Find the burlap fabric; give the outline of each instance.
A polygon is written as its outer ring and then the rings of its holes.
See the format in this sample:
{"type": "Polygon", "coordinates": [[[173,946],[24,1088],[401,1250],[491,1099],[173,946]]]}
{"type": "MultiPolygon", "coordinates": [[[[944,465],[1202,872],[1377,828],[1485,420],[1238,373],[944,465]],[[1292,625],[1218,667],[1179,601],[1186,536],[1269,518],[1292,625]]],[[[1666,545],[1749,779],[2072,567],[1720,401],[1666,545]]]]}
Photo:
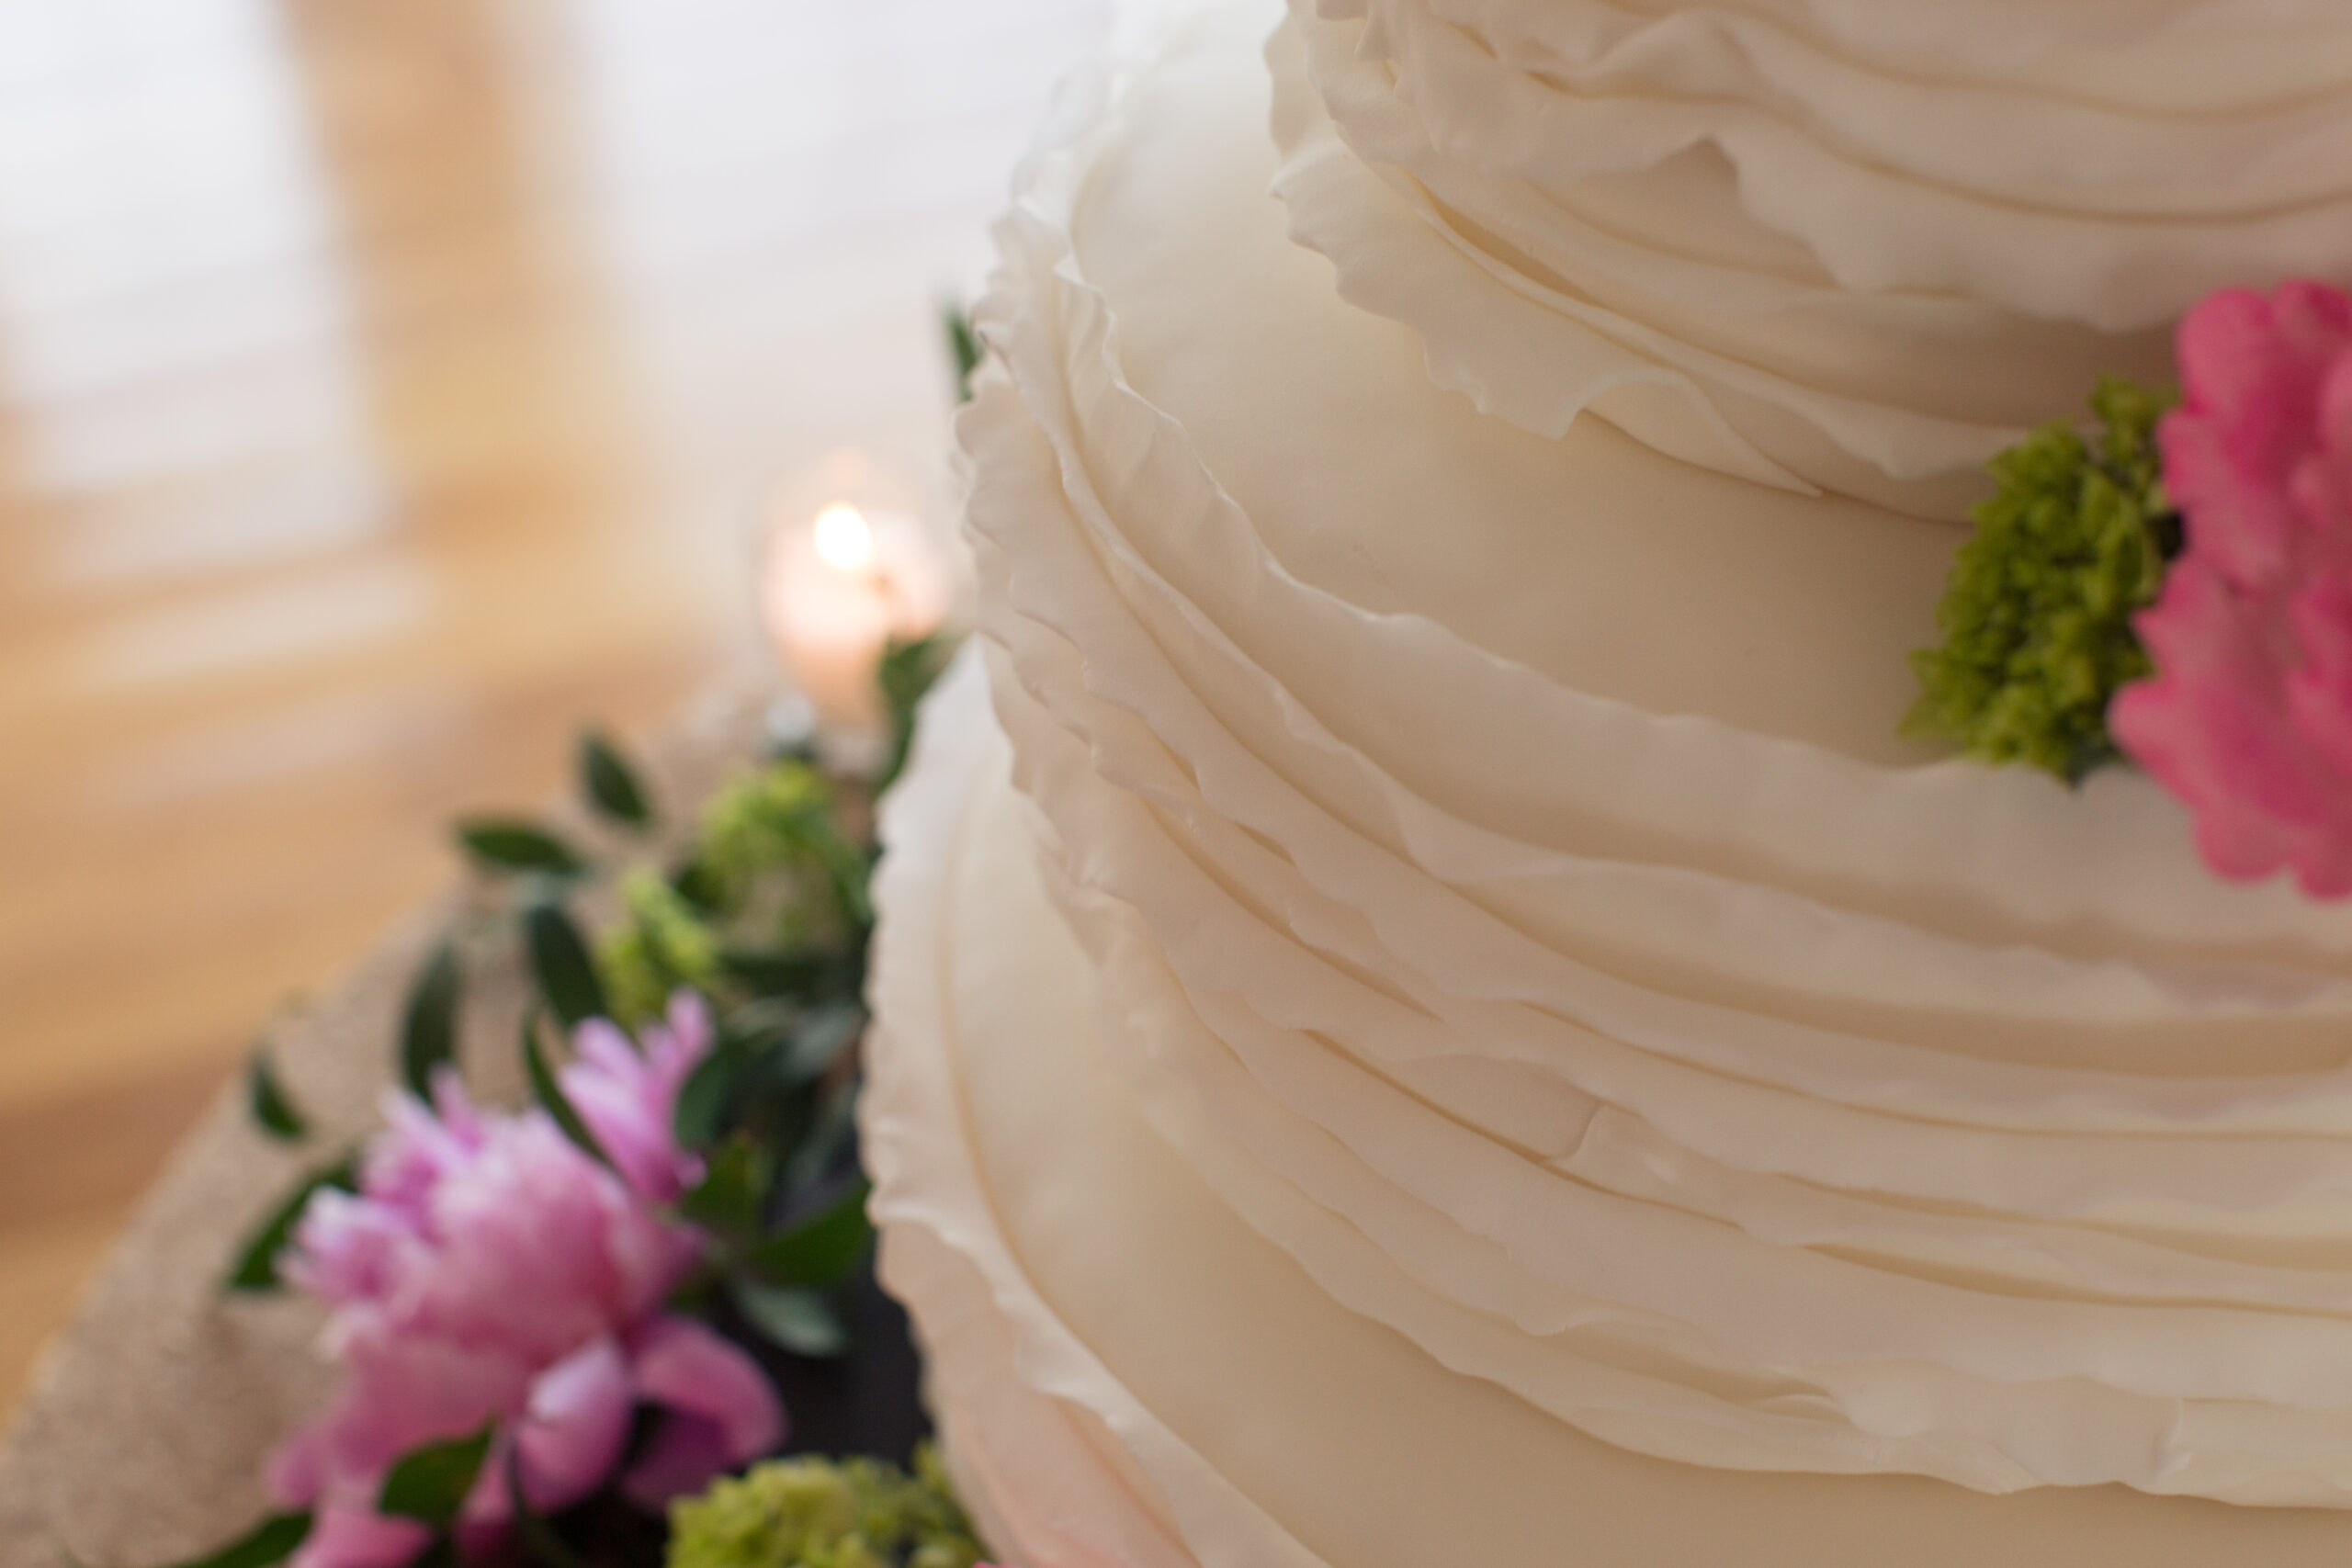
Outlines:
{"type": "MultiPolygon", "coordinates": [[[[458,903],[453,898],[404,922],[322,1001],[280,1032],[274,1043],[283,1079],[315,1124],[312,1141],[295,1151],[265,1139],[248,1122],[241,1085],[225,1089],[191,1133],[88,1291],[77,1316],[49,1348],[0,1447],[0,1568],[135,1568],[176,1561],[243,1532],[267,1507],[259,1477],[267,1450],[323,1396],[333,1374],[313,1351],[318,1314],[296,1298],[223,1298],[218,1286],[242,1242],[306,1168],[356,1143],[377,1121],[376,1107],[390,1078],[398,1022],[414,967],[458,903]]],[[[738,681],[699,702],[648,750],[647,770],[663,804],[696,801],[756,745],[765,694],[738,681]]],[[[462,1053],[470,1083],[490,1098],[515,1095],[514,1035],[523,995],[510,954],[492,953],[468,988],[462,1053]]]]}

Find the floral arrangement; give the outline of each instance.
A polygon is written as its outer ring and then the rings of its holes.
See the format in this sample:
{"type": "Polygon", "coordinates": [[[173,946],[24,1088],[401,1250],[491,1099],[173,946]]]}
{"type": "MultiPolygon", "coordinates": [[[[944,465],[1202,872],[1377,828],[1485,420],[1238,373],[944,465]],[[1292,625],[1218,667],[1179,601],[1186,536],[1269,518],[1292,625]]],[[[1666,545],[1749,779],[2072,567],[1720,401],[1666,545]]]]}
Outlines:
{"type": "MultiPolygon", "coordinates": [[[[684,848],[662,861],[650,795],[617,748],[593,734],[580,747],[581,792],[618,847],[598,856],[561,829],[513,817],[463,821],[456,831],[483,893],[435,947],[410,987],[382,1132],[307,1179],[248,1244],[228,1280],[240,1292],[297,1287],[328,1309],[322,1345],[345,1373],[331,1406],[280,1447],[267,1478],[281,1511],[201,1568],[388,1568],[481,1562],[650,1564],[666,1559],[667,1510],[702,1521],[698,1562],[726,1562],[692,1500],[718,1478],[776,1450],[789,1419],[763,1357],[831,1359],[851,1346],[837,1298],[865,1264],[871,1239],[851,1134],[874,848],[865,788],[826,775],[804,749],[787,748],[742,772],[706,803],[684,848]],[[517,1044],[534,1103],[509,1112],[477,1106],[457,1071],[458,1019],[470,973],[503,949],[524,959],[534,991],[517,1044]],[[597,942],[586,938],[577,907],[598,886],[616,893],[620,916],[597,942]],[[569,1060],[552,1061],[548,1021],[569,1040],[569,1060]]],[[[970,1568],[980,1553],[934,1466],[911,1478],[871,1459],[842,1467],[803,1459],[729,1506],[741,1535],[749,1496],[772,1497],[811,1554],[745,1562],[970,1568]],[[843,1487],[853,1529],[807,1500],[843,1487]]],[[[948,646],[939,640],[891,648],[879,672],[900,743],[948,646]]],[[[263,1053],[248,1075],[254,1119],[273,1137],[300,1142],[310,1129],[263,1053]]]]}
{"type": "Polygon", "coordinates": [[[2313,897],[2352,895],[2352,297],[2322,283],[2287,282],[2270,294],[2224,290],[2193,308],[2178,328],[2179,398],[2108,381],[2092,400],[2103,430],[2091,441],[2064,423],[2044,428],[1995,462],[2000,491],[1976,511],[1977,535],[1962,551],[1939,618],[1945,641],[1914,658],[1923,689],[1912,726],[1947,736],[1986,761],[2028,761],[2073,780],[2109,761],[2134,761],[2189,807],[2202,855],[2221,875],[2248,881],[2289,870],[2313,897]]]}
{"type": "Polygon", "coordinates": [[[389,1130],[368,1149],[357,1193],[324,1189],[308,1201],[280,1266],[288,1279],[331,1308],[326,1339],[348,1374],[335,1404],[278,1450],[269,1480],[280,1502],[313,1513],[301,1560],[328,1568],[412,1562],[445,1531],[469,1557],[484,1557],[512,1535],[523,1512],[544,1519],[616,1483],[628,1498],[653,1509],[770,1450],[782,1436],[784,1414],[759,1364],[702,1321],[671,1309],[669,1299],[711,1249],[712,1237],[675,1214],[677,1201],[705,1180],[704,1160],[681,1149],[672,1127],[679,1088],[711,1046],[711,1020],[699,997],[682,991],[666,1025],[648,1029],[636,1045],[602,1020],[582,1027],[579,1055],[559,1076],[587,1138],[577,1143],[543,1108],[504,1117],[478,1111],[450,1067],[437,1069],[432,1106],[398,1097],[388,1106],[389,1130]],[[629,1441],[641,1416],[651,1424],[641,1444],[629,1441]]]}
{"type": "MultiPolygon", "coordinates": [[[[813,1386],[804,1370],[859,1353],[852,1330],[876,1295],[854,1126],[875,847],[870,803],[905,762],[917,705],[953,649],[943,636],[887,645],[873,672],[889,728],[880,776],[860,781],[827,772],[809,735],[779,746],[726,784],[682,830],[665,830],[638,768],[605,737],[582,738],[577,779],[594,833],[517,817],[475,818],[456,829],[479,886],[421,965],[406,996],[382,1130],[362,1148],[328,1155],[251,1236],[224,1281],[232,1293],[299,1289],[326,1308],[322,1347],[344,1373],[329,1407],[278,1448],[266,1479],[280,1512],[189,1568],[450,1568],[476,1562],[609,1568],[975,1568],[982,1551],[933,1454],[916,1450],[912,1472],[869,1457],[771,1459],[793,1431],[785,1387],[813,1386]],[[515,1047],[531,1103],[503,1111],[478,1105],[459,1075],[462,1002],[483,970],[520,964],[531,986],[515,1047]]],[[[269,1137],[304,1145],[313,1134],[263,1050],[247,1073],[249,1110],[269,1137]]],[[[967,322],[951,311],[946,325],[960,390],[979,353],[967,322]]]]}

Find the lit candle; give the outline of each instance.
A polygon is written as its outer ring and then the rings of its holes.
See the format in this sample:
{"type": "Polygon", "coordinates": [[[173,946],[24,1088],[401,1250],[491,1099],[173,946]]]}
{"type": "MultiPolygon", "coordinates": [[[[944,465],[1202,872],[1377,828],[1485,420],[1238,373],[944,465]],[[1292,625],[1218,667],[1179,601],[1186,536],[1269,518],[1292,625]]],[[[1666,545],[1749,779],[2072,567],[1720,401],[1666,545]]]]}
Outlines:
{"type": "Polygon", "coordinates": [[[878,661],[891,638],[918,638],[939,629],[950,611],[954,592],[943,555],[922,524],[908,515],[837,502],[825,505],[807,523],[781,528],[772,536],[762,573],[762,617],[783,661],[816,710],[820,745],[831,761],[851,769],[873,764],[884,749],[886,717],[877,683],[878,661]]]}

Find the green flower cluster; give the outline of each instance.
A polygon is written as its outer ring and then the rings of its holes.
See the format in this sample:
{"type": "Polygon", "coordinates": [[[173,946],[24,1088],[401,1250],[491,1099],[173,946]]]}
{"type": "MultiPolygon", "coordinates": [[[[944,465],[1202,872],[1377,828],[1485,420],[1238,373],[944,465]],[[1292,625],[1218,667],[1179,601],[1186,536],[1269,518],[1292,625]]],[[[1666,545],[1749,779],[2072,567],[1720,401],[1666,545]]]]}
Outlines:
{"type": "Polygon", "coordinates": [[[682,987],[718,995],[731,949],[765,952],[841,947],[857,941],[871,919],[867,900],[868,854],[848,836],[831,783],[806,760],[787,756],[730,780],[705,807],[688,867],[673,880],[643,866],[624,875],[618,889],[625,918],[601,941],[595,959],[613,1016],[629,1028],[660,1015],[671,996],[682,987]]]}
{"type": "MultiPolygon", "coordinates": [[[[731,783],[709,801],[702,818],[699,857],[705,896],[718,908],[734,911],[746,902],[755,881],[777,871],[831,895],[831,912],[851,927],[861,928],[870,921],[866,885],[870,868],[865,851],[845,835],[831,784],[813,764],[788,757],[731,783]]],[[[791,908],[813,918],[807,900],[795,900],[791,908]]]]}
{"type": "Polygon", "coordinates": [[[626,919],[604,939],[596,957],[613,1017],[630,1028],[662,1014],[673,993],[683,987],[710,992],[721,972],[720,945],[716,932],[689,901],[655,871],[641,866],[624,874],[619,890],[626,919]]]}
{"type": "Polygon", "coordinates": [[[886,1462],[856,1458],[835,1461],[804,1458],[761,1464],[739,1479],[722,1479],[703,1495],[672,1505],[668,1568],[975,1568],[984,1552],[954,1495],[933,1449],[919,1450],[912,1476],[886,1462]]]}
{"type": "Polygon", "coordinates": [[[2180,527],[2164,498],[2154,428],[2176,398],[2109,377],[2089,401],[2101,428],[2094,441],[2063,420],[2041,427],[1990,465],[2000,489],[1973,513],[1978,531],[1960,550],[1937,616],[1944,641],[1912,656],[1922,693],[1905,722],[1906,733],[1954,740],[1971,756],[1994,763],[2024,761],[2075,782],[2120,754],[2105,726],[2108,705],[2119,688],[2153,671],[2130,620],[2155,598],[2180,527]]]}

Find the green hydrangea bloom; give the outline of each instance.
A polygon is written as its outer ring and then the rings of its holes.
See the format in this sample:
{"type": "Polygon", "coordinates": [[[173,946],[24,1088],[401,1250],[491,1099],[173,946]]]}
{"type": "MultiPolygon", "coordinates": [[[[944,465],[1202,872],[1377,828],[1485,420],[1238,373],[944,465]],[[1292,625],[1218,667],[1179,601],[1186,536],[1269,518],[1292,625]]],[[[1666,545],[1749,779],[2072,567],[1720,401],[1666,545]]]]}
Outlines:
{"type": "Polygon", "coordinates": [[[1906,732],[1954,740],[1971,756],[1995,763],[2025,761],[2073,781],[2120,755],[2105,726],[2109,702],[2121,686],[2153,672],[2130,618],[2154,601],[2179,534],[2162,491],[2154,426],[2176,397],[2110,378],[2103,380],[2089,404],[2101,427],[2095,443],[2064,420],[2042,426],[1990,465],[2000,490],[1973,512],[1978,531],[1960,550],[1937,616],[1944,641],[1912,656],[1922,694],[1905,722],[1906,732]]]}
{"type": "Polygon", "coordinates": [[[706,863],[721,876],[746,876],[803,859],[809,836],[831,823],[833,805],[830,784],[811,763],[789,757],[732,779],[707,802],[703,812],[701,845],[706,863]]]}
{"type": "Polygon", "coordinates": [[[653,871],[639,867],[622,879],[620,893],[628,918],[601,943],[596,960],[614,1018],[631,1028],[663,1012],[670,997],[683,986],[708,991],[721,972],[718,938],[686,899],[653,871]]]}
{"type": "MultiPolygon", "coordinates": [[[[837,914],[855,927],[870,922],[866,884],[869,868],[864,853],[843,834],[830,783],[813,765],[797,759],[784,759],[731,782],[709,801],[703,815],[699,845],[701,864],[723,908],[739,908],[767,873],[785,872],[827,894],[837,914]]],[[[786,914],[806,916],[805,900],[787,900],[786,914]]]]}
{"type": "Polygon", "coordinates": [[[973,1568],[984,1554],[932,1450],[923,1449],[912,1476],[886,1462],[860,1458],[837,1461],[803,1458],[763,1463],[740,1478],[721,1480],[703,1495],[673,1504],[667,1568],[973,1568]]]}

